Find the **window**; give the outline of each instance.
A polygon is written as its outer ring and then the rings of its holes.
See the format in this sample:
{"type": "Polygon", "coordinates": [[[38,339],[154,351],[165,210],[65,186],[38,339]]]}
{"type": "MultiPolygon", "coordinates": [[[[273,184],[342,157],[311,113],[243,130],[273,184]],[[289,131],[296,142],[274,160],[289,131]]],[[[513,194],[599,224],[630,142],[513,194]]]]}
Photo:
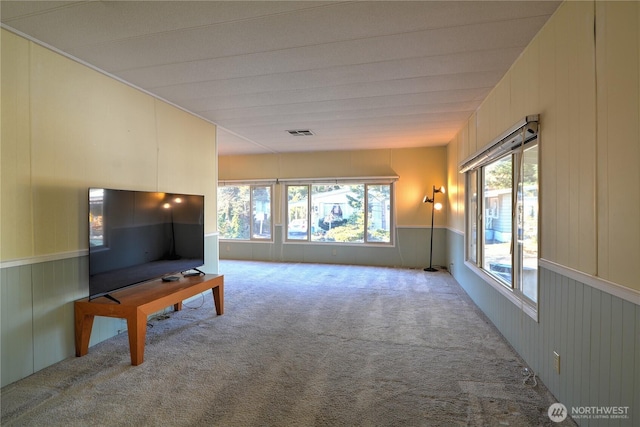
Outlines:
{"type": "Polygon", "coordinates": [[[251,232],[252,239],[265,239],[270,240],[272,235],[271,228],[271,186],[257,186],[251,188],[252,223],[251,232]]]}
{"type": "Polygon", "coordinates": [[[512,256],[512,214],[511,209],[512,205],[513,171],[512,156],[507,156],[484,167],[482,171],[483,181],[484,217],[484,234],[485,238],[483,244],[483,268],[499,279],[504,281],[509,285],[513,285],[512,274],[513,267],[512,256]]]}
{"type": "Polygon", "coordinates": [[[271,196],[272,190],[271,186],[245,185],[218,186],[218,228],[221,239],[246,240],[272,240],[272,219],[271,196]]]}
{"type": "Polygon", "coordinates": [[[377,242],[390,243],[390,218],[391,206],[390,191],[391,189],[389,185],[367,185],[367,195],[366,199],[367,209],[367,240],[371,242],[377,242]]]}
{"type": "Polygon", "coordinates": [[[107,246],[106,245],[104,230],[104,217],[103,213],[104,207],[104,189],[100,188],[91,188],[89,192],[89,246],[94,249],[107,246]]]}
{"type": "Polygon", "coordinates": [[[302,186],[292,185],[287,187],[287,208],[288,216],[287,238],[291,240],[309,240],[308,216],[309,208],[309,190],[308,186],[302,186]]]}
{"type": "Polygon", "coordinates": [[[466,254],[467,262],[483,271],[493,278],[497,287],[509,290],[512,300],[525,303],[536,311],[538,299],[538,181],[538,163],[537,115],[534,126],[526,125],[509,134],[508,138],[500,140],[484,152],[467,162],[461,170],[466,173],[467,192],[466,229],[466,254]]]}
{"type": "Polygon", "coordinates": [[[475,264],[477,263],[477,254],[478,232],[477,221],[478,223],[478,192],[477,171],[474,170],[468,173],[468,189],[469,199],[467,205],[467,209],[468,213],[467,218],[467,234],[468,238],[467,257],[468,260],[475,264]]]}
{"type": "Polygon", "coordinates": [[[532,304],[537,303],[538,223],[538,144],[528,146],[522,151],[514,152],[487,164],[467,174],[468,190],[467,260],[480,267],[505,286],[523,296],[532,304]],[[477,234],[478,224],[482,224],[482,234],[477,234]]]}
{"type": "Polygon", "coordinates": [[[287,231],[286,240],[293,241],[360,243],[391,243],[391,184],[318,184],[305,185],[288,185],[286,190],[287,196],[287,231]]]}
{"type": "Polygon", "coordinates": [[[532,301],[537,302],[538,294],[538,233],[538,209],[539,205],[538,192],[538,168],[539,158],[538,145],[525,149],[522,157],[523,175],[518,184],[518,220],[517,229],[518,249],[521,259],[522,293],[532,301]]]}

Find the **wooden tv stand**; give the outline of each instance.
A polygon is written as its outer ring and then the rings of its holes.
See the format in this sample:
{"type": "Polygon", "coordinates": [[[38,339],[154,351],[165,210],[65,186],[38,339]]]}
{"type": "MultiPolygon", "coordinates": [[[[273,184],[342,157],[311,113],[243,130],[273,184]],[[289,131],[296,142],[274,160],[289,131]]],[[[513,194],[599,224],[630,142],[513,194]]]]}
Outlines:
{"type": "Polygon", "coordinates": [[[86,298],[74,302],[75,320],[75,340],[76,356],[81,357],[88,353],[90,337],[95,316],[122,318],[126,319],[132,365],[138,365],[144,362],[144,350],[148,315],[172,305],[176,311],[182,310],[182,301],[207,290],[212,289],[216,313],[221,316],[224,311],[224,275],[208,275],[181,277],[178,281],[170,282],[164,282],[160,279],[147,282],[111,293],[113,297],[120,301],[120,304],[103,297],[97,298],[90,301],[86,298]]]}

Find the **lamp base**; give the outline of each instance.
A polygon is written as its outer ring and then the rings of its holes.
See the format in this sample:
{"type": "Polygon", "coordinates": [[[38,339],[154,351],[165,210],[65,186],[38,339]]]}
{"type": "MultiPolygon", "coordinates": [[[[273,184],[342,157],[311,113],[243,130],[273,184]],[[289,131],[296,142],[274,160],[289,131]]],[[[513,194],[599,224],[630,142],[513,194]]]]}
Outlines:
{"type": "Polygon", "coordinates": [[[424,268],[424,271],[432,272],[439,271],[435,268],[431,267],[426,267],[428,268],[424,268]]]}

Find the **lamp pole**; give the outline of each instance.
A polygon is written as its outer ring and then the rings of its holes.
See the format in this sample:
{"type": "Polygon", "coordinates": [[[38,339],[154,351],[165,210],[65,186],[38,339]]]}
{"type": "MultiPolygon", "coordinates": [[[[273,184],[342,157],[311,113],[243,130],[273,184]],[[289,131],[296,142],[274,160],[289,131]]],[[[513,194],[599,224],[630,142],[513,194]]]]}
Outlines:
{"type": "MultiPolygon", "coordinates": [[[[444,193],[445,189],[441,186],[437,190],[434,184],[432,191],[432,197],[428,199],[428,196],[424,196],[423,203],[431,203],[432,207],[431,222],[430,249],[429,260],[429,267],[425,268],[424,267],[424,271],[432,272],[439,271],[432,266],[433,250],[433,242],[434,220],[434,216],[436,207],[435,198],[435,193],[444,193]]],[[[438,210],[442,207],[438,202],[438,210]]]]}

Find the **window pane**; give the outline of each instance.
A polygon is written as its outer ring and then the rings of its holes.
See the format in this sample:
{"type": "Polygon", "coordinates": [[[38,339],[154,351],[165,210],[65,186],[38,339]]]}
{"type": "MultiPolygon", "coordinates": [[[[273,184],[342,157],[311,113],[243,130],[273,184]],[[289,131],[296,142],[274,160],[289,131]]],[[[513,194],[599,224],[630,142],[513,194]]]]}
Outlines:
{"type": "Polygon", "coordinates": [[[260,186],[252,188],[252,216],[253,220],[252,227],[253,238],[260,239],[271,239],[271,186],[260,186]]]}
{"type": "Polygon", "coordinates": [[[225,186],[223,187],[218,187],[218,228],[221,239],[236,239],[247,240],[250,238],[249,207],[249,186],[225,186]]]}
{"type": "Polygon", "coordinates": [[[311,241],[344,242],[364,242],[364,184],[356,185],[332,185],[313,185],[311,194],[312,210],[311,220],[312,230],[311,241]]]}
{"type": "Polygon", "coordinates": [[[478,174],[476,169],[468,174],[469,183],[468,188],[468,207],[469,211],[468,216],[468,260],[477,265],[477,253],[478,231],[478,200],[477,196],[478,188],[478,174]]]}
{"type": "Polygon", "coordinates": [[[367,241],[374,242],[390,242],[390,203],[390,185],[367,185],[367,207],[368,212],[367,227],[367,241]]]}
{"type": "Polygon", "coordinates": [[[305,185],[303,186],[287,186],[287,208],[288,212],[287,219],[287,238],[291,240],[308,240],[309,233],[308,222],[308,199],[309,187],[305,185]]]}
{"type": "Polygon", "coordinates": [[[518,190],[518,240],[522,255],[522,290],[523,294],[535,302],[537,302],[538,254],[538,145],[524,151],[523,160],[523,178],[518,190]]]}
{"type": "Polygon", "coordinates": [[[89,220],[90,224],[89,233],[89,243],[90,247],[95,248],[105,246],[104,233],[103,215],[104,193],[104,189],[91,189],[89,195],[89,220]]]}
{"type": "Polygon", "coordinates": [[[512,271],[511,241],[512,237],[512,191],[513,187],[512,168],[512,156],[507,156],[488,165],[483,168],[484,172],[483,194],[484,200],[484,235],[485,239],[484,246],[483,268],[490,273],[513,286],[512,271]]]}

